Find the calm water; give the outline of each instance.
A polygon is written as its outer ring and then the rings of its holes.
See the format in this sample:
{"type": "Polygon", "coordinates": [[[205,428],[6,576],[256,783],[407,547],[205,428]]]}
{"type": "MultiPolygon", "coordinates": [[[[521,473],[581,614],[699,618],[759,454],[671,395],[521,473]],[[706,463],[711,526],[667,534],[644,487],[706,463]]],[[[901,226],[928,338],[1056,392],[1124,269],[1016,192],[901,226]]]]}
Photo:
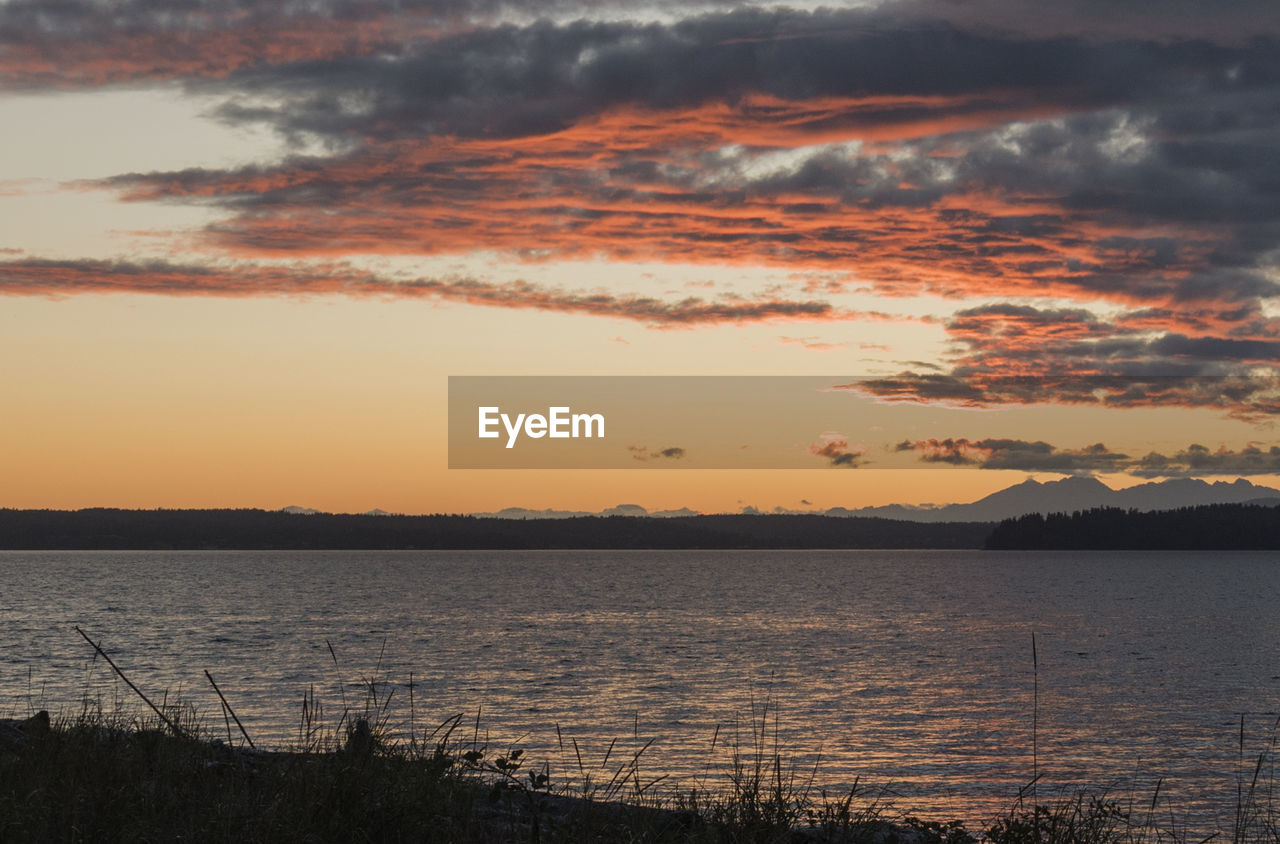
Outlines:
{"type": "Polygon", "coordinates": [[[1040,794],[1059,786],[1111,785],[1119,796],[1148,801],[1157,779],[1192,828],[1228,823],[1240,774],[1239,726],[1245,716],[1246,756],[1265,748],[1280,706],[1280,566],[1273,553],[846,552],[0,552],[0,716],[22,715],[32,708],[71,709],[86,695],[134,706],[131,695],[71,629],[77,624],[93,635],[144,691],[179,695],[222,722],[203,670],[212,672],[259,743],[295,739],[303,693],[312,686],[330,718],[364,702],[361,681],[374,676],[392,696],[391,719],[402,731],[478,710],[492,745],[518,742],[565,774],[578,764],[559,749],[554,726],[577,741],[588,765],[600,763],[612,738],[629,751],[656,737],[642,758],[641,776],[715,785],[735,726],[745,745],[752,715],[767,705],[785,754],[801,767],[821,758],[817,783],[835,790],[860,780],[891,789],[896,804],[924,815],[983,822],[1007,806],[1032,773],[1033,631],[1038,641],[1040,794]]]}

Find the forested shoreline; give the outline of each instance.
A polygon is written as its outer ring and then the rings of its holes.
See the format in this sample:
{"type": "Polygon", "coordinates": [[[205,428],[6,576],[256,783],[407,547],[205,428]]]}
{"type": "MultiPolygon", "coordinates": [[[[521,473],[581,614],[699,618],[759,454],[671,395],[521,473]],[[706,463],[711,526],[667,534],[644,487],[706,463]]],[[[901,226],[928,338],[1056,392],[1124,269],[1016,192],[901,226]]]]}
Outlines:
{"type": "Polygon", "coordinates": [[[1006,550],[1280,550],[1280,508],[1253,504],[1218,504],[1150,512],[1101,507],[1072,513],[1032,514],[998,522],[916,522],[890,519],[798,514],[732,514],[671,517],[589,516],[558,519],[511,519],[443,514],[430,515],[304,514],[254,509],[138,510],[95,508],[72,511],[0,509],[0,550],[263,550],[366,549],[370,550],[705,549],[973,549],[1006,550]]]}

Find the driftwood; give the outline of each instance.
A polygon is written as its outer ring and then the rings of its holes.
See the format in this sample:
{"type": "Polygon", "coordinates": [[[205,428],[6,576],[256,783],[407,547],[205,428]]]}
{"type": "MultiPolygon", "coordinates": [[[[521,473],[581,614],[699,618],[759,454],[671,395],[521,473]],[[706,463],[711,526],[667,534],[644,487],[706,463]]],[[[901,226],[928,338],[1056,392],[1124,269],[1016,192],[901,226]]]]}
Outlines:
{"type": "Polygon", "coordinates": [[[26,720],[10,719],[0,719],[0,750],[9,751],[17,751],[32,740],[48,734],[51,728],[50,717],[48,711],[42,710],[26,720]]]}

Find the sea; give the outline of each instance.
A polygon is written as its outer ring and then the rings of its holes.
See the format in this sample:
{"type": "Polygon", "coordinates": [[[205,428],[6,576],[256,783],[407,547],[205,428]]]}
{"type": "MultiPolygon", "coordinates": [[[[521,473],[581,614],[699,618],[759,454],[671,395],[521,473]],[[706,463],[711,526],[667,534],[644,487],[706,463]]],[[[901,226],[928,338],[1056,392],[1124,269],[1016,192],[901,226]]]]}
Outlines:
{"type": "Polygon", "coordinates": [[[182,709],[211,735],[242,743],[204,672],[213,678],[257,746],[290,747],[307,740],[306,729],[371,716],[392,738],[478,742],[497,754],[518,747],[558,785],[606,781],[620,771],[648,795],[725,787],[735,764],[778,758],[790,782],[814,795],[856,793],[897,811],[979,829],[1022,799],[1043,801],[1090,790],[1144,815],[1154,806],[1161,825],[1190,833],[1230,829],[1242,792],[1269,801],[1280,698],[1280,557],[1252,552],[852,551],[382,551],[0,552],[0,717],[25,717],[35,711],[145,713],[146,707],[76,630],[83,630],[154,703],[182,709]]]}

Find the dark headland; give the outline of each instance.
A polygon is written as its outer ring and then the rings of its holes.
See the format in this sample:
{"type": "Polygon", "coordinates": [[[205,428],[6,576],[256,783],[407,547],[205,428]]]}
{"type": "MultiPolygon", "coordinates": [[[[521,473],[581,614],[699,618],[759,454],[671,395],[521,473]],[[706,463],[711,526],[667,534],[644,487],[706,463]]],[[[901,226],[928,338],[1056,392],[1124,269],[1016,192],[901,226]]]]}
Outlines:
{"type": "Polygon", "coordinates": [[[1149,512],[1111,508],[1097,508],[1070,513],[1032,514],[999,522],[986,540],[986,547],[992,549],[1031,550],[1280,550],[1280,506],[1252,504],[1213,504],[1149,512]]]}
{"type": "Polygon", "coordinates": [[[875,518],[848,518],[817,515],[702,515],[661,519],[618,516],[539,520],[520,520],[453,515],[387,515],[299,514],[251,509],[191,510],[128,510],[98,508],[73,511],[0,509],[0,548],[29,550],[164,549],[487,549],[726,549],[981,548],[992,527],[991,523],[922,523],[875,518]]]}

